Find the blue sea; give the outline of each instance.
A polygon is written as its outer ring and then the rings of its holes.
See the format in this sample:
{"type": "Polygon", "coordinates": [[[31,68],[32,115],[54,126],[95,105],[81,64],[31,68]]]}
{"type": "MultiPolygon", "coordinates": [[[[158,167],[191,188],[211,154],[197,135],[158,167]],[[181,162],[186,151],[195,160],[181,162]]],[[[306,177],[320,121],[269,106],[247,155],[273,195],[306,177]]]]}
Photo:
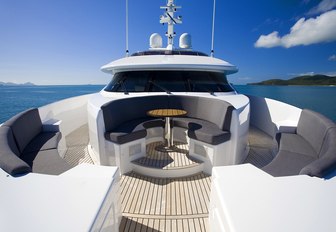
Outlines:
{"type": "MultiPolygon", "coordinates": [[[[63,99],[75,96],[98,92],[105,86],[102,85],[71,85],[67,86],[0,86],[0,124],[14,115],[28,108],[34,107],[38,107],[63,99]]],[[[241,93],[244,94],[260,96],[282,101],[300,108],[307,108],[321,113],[335,121],[336,121],[336,87],[304,86],[261,86],[239,85],[235,85],[236,90],[241,93]]]]}

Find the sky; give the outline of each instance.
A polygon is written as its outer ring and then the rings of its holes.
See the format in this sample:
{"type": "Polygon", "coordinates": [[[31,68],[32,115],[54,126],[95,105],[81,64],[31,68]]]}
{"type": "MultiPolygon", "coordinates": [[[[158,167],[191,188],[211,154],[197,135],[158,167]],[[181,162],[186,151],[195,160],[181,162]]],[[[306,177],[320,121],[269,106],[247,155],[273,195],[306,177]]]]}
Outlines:
{"type": "MultiPolygon", "coordinates": [[[[107,84],[112,77],[100,71],[100,66],[125,56],[125,0],[0,0],[0,81],[20,83],[31,82],[40,85],[107,84]]],[[[216,14],[214,48],[216,57],[227,61],[239,67],[239,72],[228,77],[233,84],[243,84],[276,78],[286,79],[305,74],[317,74],[336,75],[336,0],[216,0],[216,14]]],[[[159,19],[163,12],[159,7],[166,4],[166,0],[128,0],[129,10],[129,53],[148,49],[150,34],[155,33],[161,34],[166,45],[165,33],[167,28],[159,23],[159,19]]],[[[210,54],[211,47],[211,37],[213,2],[209,0],[205,1],[175,0],[176,5],[183,7],[176,13],[183,16],[183,23],[175,27],[177,35],[174,42],[178,45],[178,38],[183,32],[191,33],[193,49],[210,54]]]]}

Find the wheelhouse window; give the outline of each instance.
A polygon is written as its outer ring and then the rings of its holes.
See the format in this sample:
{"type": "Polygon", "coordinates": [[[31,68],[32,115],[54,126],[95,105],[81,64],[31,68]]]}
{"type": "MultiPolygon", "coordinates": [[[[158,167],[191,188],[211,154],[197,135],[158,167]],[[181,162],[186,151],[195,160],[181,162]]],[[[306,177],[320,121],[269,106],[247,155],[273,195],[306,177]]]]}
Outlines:
{"type": "Polygon", "coordinates": [[[234,91],[227,81],[227,79],[224,73],[200,71],[130,71],[128,72],[124,72],[116,73],[111,81],[104,90],[110,92],[210,92],[208,93],[217,92],[229,92],[234,91]]]}

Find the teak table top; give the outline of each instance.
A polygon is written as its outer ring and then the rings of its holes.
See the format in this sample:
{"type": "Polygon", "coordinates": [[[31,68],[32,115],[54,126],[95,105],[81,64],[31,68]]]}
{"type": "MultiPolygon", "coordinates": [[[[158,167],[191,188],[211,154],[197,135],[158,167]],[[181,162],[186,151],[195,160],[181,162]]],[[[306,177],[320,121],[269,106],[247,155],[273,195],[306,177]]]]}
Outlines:
{"type": "Polygon", "coordinates": [[[172,117],[183,116],[187,114],[187,111],[179,109],[155,109],[147,112],[148,115],[154,117],[172,117]]]}

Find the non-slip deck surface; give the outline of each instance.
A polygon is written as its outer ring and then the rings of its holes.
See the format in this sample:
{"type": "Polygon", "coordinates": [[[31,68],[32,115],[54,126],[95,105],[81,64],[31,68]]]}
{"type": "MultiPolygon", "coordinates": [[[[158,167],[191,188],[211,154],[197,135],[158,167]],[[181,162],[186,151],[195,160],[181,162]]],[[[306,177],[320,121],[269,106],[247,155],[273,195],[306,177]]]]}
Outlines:
{"type": "Polygon", "coordinates": [[[180,178],[157,178],[142,176],[133,172],[122,176],[121,185],[121,201],[123,216],[119,231],[206,231],[208,220],[208,209],[210,193],[210,188],[211,176],[202,173],[192,176],[180,178]]]}
{"type": "Polygon", "coordinates": [[[158,168],[166,170],[171,169],[183,168],[197,165],[201,162],[189,156],[188,145],[184,143],[175,142],[175,148],[171,151],[167,151],[163,152],[161,151],[157,151],[155,148],[161,144],[161,142],[156,142],[146,145],[146,151],[147,155],[132,162],[139,165],[155,168],[158,168]]]}

